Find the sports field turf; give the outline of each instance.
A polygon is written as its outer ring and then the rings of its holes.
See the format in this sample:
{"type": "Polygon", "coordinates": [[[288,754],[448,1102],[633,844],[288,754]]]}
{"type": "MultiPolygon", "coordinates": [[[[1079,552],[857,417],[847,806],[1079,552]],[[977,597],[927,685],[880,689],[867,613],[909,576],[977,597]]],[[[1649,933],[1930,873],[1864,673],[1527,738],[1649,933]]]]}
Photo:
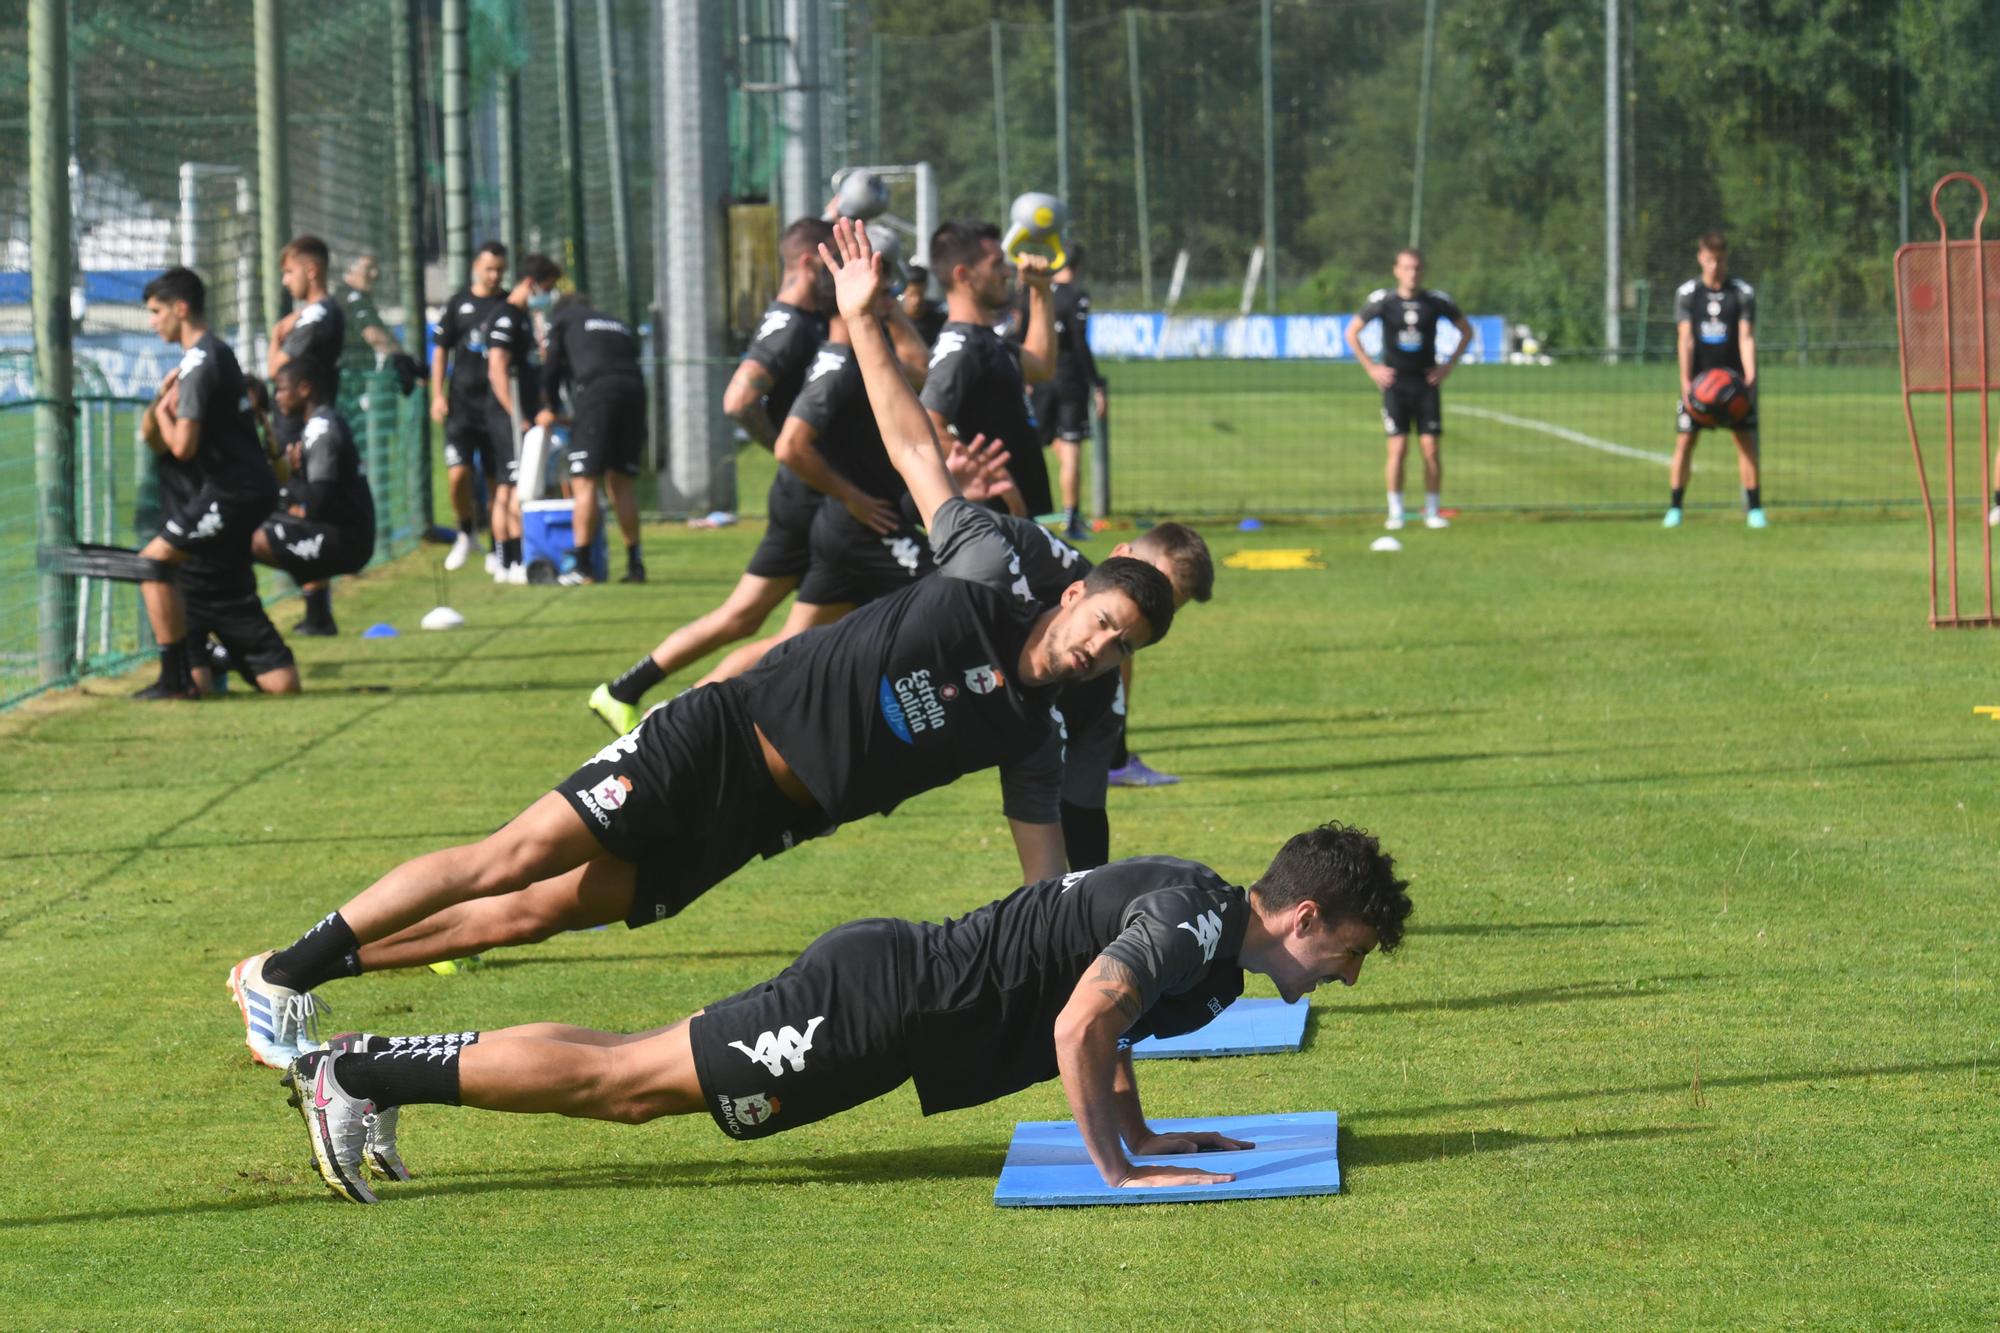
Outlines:
{"type": "MultiPolygon", "coordinates": [[[[1013,1121],[1066,1116],[1058,1085],[926,1122],[909,1091],[761,1144],[734,1144],[694,1117],[636,1128],[418,1107],[405,1115],[404,1148],[419,1176],[364,1210],[326,1192],[273,1074],[250,1065],[223,977],[241,955],[283,942],[401,858],[493,829],[605,741],[584,695],[733,579],[757,531],[651,533],[651,586],[564,590],[455,582],[467,629],[425,635],[435,548],[342,588],[344,638],[301,643],[307,697],[144,709],[116,698],[137,681],[99,681],[0,718],[0,856],[9,874],[0,906],[0,1324],[19,1328],[199,1325],[1274,1328],[1989,1326],[2000,1303],[2000,922],[1992,887],[2000,726],[1971,712],[2000,700],[1991,635],[1923,629],[1918,528],[1910,516],[1782,521],[1763,534],[1705,515],[1673,534],[1646,522],[1476,517],[1376,557],[1359,522],[1208,531],[1220,556],[1248,546],[1318,549],[1324,569],[1221,573],[1216,597],[1141,658],[1133,743],[1182,786],[1113,793],[1114,854],[1172,851],[1251,879],[1286,834],[1334,816],[1377,830],[1413,879],[1417,913],[1402,953],[1369,963],[1356,990],[1318,993],[1302,1054],[1144,1066],[1145,1104],[1157,1116],[1338,1109],[1346,1193],[1331,1198],[1048,1212],[994,1209],[989,1197],[1013,1121]],[[389,642],[353,636],[377,619],[404,629],[389,642]]],[[[1011,888],[1014,864],[989,773],[746,871],[665,926],[575,934],[454,978],[397,973],[329,985],[335,1024],[416,1033],[555,1018],[618,1029],[655,1025],[775,972],[816,932],[854,916],[957,914],[1011,888]]]]}

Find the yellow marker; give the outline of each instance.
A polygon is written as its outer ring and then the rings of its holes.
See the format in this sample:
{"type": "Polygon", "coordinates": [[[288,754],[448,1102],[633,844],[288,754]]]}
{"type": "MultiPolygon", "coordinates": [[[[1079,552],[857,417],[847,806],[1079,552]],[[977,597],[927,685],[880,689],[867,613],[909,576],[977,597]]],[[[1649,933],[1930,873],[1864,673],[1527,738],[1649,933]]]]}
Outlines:
{"type": "Polygon", "coordinates": [[[1973,710],[1974,715],[1985,715],[1995,721],[2000,721],[2000,706],[1977,706],[1973,710]]]}
{"type": "Polygon", "coordinates": [[[1280,548],[1276,549],[1252,549],[1238,551],[1226,557],[1223,563],[1230,568],[1260,571],[1308,570],[1326,568],[1320,558],[1320,550],[1304,548],[1280,548]]]}

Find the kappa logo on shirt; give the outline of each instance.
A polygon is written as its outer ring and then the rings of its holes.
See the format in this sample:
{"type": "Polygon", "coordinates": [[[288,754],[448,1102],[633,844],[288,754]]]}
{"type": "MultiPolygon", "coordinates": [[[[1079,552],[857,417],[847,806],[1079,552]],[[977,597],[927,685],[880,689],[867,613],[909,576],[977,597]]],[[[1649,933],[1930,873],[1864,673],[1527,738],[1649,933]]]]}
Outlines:
{"type": "Polygon", "coordinates": [[[761,342],[788,327],[792,319],[791,313],[780,310],[773,310],[766,313],[753,342],[761,342]]]}
{"type": "Polygon", "coordinates": [[[1212,961],[1223,930],[1219,912],[1211,910],[1187,922],[1179,923],[1177,928],[1189,931],[1202,949],[1204,964],[1212,961]]]}
{"type": "Polygon", "coordinates": [[[592,762],[605,763],[616,763],[623,757],[636,755],[637,747],[637,734],[644,724],[643,719],[640,725],[607,745],[594,756],[592,762]]]}
{"type": "Polygon", "coordinates": [[[965,686],[975,694],[984,695],[990,694],[1005,685],[1005,679],[1003,673],[989,663],[965,669],[964,676],[965,686]]]}
{"type": "Polygon", "coordinates": [[[817,354],[814,362],[807,372],[807,383],[813,382],[827,374],[839,371],[846,363],[845,358],[837,353],[822,349],[817,354]]]}
{"type": "Polygon", "coordinates": [[[754,1048],[738,1040],[728,1043],[754,1062],[761,1064],[771,1075],[781,1077],[788,1062],[793,1072],[804,1072],[806,1055],[812,1048],[814,1031],[824,1020],[824,1016],[814,1016],[807,1024],[803,1033],[787,1023],[775,1032],[765,1031],[758,1036],[754,1048]]]}
{"type": "MultiPolygon", "coordinates": [[[[299,560],[309,561],[318,559],[323,548],[325,534],[320,533],[285,546],[299,560]]],[[[282,528],[278,532],[282,540],[282,528]]]]}
{"type": "Polygon", "coordinates": [[[1084,880],[1090,872],[1089,870],[1068,872],[1061,877],[1061,888],[1058,893],[1066,893],[1084,880]]]}
{"type": "Polygon", "coordinates": [[[324,319],[328,311],[327,302],[319,301],[307,306],[302,309],[294,327],[305,327],[319,322],[324,319]]]}
{"type": "Polygon", "coordinates": [[[919,544],[912,538],[905,536],[885,537],[880,539],[898,565],[913,575],[918,569],[921,551],[919,544]]]}
{"type": "Polygon", "coordinates": [[[1063,541],[1052,532],[1046,529],[1042,529],[1048,539],[1051,553],[1061,564],[1064,569],[1071,567],[1081,556],[1080,552],[1063,541]]]}
{"type": "Polygon", "coordinates": [[[944,360],[963,349],[966,342],[966,335],[959,331],[947,331],[941,333],[933,347],[928,367],[935,368],[944,360]]]}
{"type": "Polygon", "coordinates": [[[190,535],[194,539],[198,540],[210,537],[221,531],[225,521],[219,510],[219,504],[212,502],[208,509],[201,517],[190,535]]]}
{"type": "Polygon", "coordinates": [[[199,346],[188,348],[179,367],[179,375],[183,380],[205,364],[208,358],[208,353],[199,346]]]}
{"type": "Polygon", "coordinates": [[[305,446],[309,447],[327,433],[330,428],[330,423],[326,417],[315,416],[307,422],[302,435],[302,442],[305,446]]]}

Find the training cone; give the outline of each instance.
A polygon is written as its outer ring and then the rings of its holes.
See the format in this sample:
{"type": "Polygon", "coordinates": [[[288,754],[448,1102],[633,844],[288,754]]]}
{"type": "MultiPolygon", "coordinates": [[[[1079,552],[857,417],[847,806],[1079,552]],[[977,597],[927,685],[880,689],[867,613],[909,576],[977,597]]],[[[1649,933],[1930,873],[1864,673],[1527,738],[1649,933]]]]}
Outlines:
{"type": "Polygon", "coordinates": [[[386,622],[379,622],[370,626],[362,632],[361,637],[367,639],[379,639],[399,637],[399,631],[392,625],[386,622]]]}
{"type": "Polygon", "coordinates": [[[1398,539],[1392,536],[1385,535],[1375,539],[1371,544],[1369,549],[1374,552],[1397,552],[1403,549],[1402,544],[1398,539]]]}
{"type": "Polygon", "coordinates": [[[465,620],[461,613],[448,606],[439,606],[422,616],[421,627],[428,630],[444,630],[464,626],[465,620]]]}
{"type": "Polygon", "coordinates": [[[1261,520],[1255,517],[1244,517],[1237,526],[1239,531],[1252,532],[1261,530],[1264,526],[1261,520]]]}

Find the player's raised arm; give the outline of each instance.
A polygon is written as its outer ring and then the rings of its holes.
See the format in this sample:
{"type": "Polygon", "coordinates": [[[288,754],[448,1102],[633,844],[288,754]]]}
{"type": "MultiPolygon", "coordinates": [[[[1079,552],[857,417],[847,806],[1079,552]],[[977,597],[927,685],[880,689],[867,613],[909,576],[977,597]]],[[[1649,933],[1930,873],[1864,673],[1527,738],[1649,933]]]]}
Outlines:
{"type": "Polygon", "coordinates": [[[1137,1116],[1137,1087],[1118,1047],[1119,1037],[1138,1019],[1144,1008],[1139,979],[1129,967],[1106,952],[1092,962],[1056,1021],[1054,1036],[1059,1071],[1065,1094],[1090,1157],[1107,1184],[1114,1187],[1222,1183],[1235,1179],[1233,1175],[1169,1166],[1134,1166],[1125,1153],[1124,1132],[1143,1130],[1143,1118],[1137,1116]],[[1123,1095],[1118,1088],[1121,1077],[1126,1085],[1123,1095]]]}
{"type": "Polygon", "coordinates": [[[946,467],[937,434],[928,415],[905,378],[890,343],[873,311],[883,288],[881,265],[862,228],[843,218],[834,224],[833,248],[821,246],[822,261],[835,276],[837,300],[887,454],[910,491],[924,525],[929,526],[936,508],[959,493],[946,467]]]}
{"type": "Polygon", "coordinates": [[[1054,325],[1053,304],[1050,291],[1052,276],[1047,257],[1024,253],[1017,260],[1020,280],[1029,294],[1027,324],[1021,350],[1021,368],[1024,381],[1030,385],[1046,382],[1056,375],[1059,349],[1054,325]]]}

